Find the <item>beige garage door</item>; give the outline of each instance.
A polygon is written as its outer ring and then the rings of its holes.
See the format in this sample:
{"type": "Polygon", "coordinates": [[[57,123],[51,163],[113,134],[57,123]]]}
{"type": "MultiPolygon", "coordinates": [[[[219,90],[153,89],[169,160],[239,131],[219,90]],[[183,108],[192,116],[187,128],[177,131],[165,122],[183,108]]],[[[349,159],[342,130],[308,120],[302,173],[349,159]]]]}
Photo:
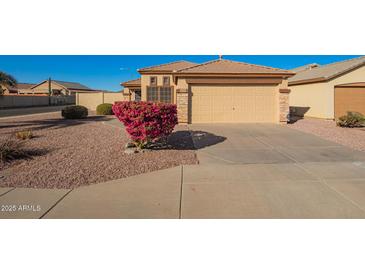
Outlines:
{"type": "Polygon", "coordinates": [[[348,111],[352,111],[359,112],[365,115],[365,87],[335,87],[335,117],[336,119],[341,116],[346,114],[348,111]]]}
{"type": "Polygon", "coordinates": [[[205,123],[220,122],[224,123],[245,122],[264,122],[273,123],[277,122],[277,103],[275,88],[273,87],[239,86],[192,86],[192,110],[191,117],[192,123],[205,123]]]}

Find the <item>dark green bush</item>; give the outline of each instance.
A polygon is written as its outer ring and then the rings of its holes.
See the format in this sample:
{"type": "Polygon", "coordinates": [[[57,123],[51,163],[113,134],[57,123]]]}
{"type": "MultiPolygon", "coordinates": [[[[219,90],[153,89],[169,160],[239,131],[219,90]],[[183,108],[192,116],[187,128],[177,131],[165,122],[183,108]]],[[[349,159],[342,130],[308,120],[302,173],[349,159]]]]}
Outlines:
{"type": "Polygon", "coordinates": [[[86,118],[88,115],[88,110],[87,108],[83,106],[78,105],[76,106],[68,106],[63,109],[61,113],[64,118],[67,119],[77,119],[86,118]]]}
{"type": "Polygon", "coordinates": [[[112,106],[112,104],[108,103],[104,103],[99,105],[98,105],[96,109],[96,113],[99,115],[113,115],[112,106]]]}
{"type": "Polygon", "coordinates": [[[358,127],[364,127],[365,125],[365,117],[363,114],[356,112],[347,112],[347,114],[338,118],[337,125],[341,127],[351,127],[349,128],[358,127]]]}

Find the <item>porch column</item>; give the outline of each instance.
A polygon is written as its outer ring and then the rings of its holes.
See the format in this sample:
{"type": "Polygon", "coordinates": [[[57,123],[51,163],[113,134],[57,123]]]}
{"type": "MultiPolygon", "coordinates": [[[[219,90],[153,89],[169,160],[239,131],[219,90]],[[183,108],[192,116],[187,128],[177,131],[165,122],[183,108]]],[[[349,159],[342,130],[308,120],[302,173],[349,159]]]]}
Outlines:
{"type": "Polygon", "coordinates": [[[290,89],[279,89],[279,120],[280,124],[285,124],[288,122],[289,108],[289,97],[290,89]]]}
{"type": "Polygon", "coordinates": [[[187,124],[188,122],[188,89],[177,89],[176,93],[177,95],[176,103],[177,105],[177,109],[178,123],[181,124],[187,124]]]}
{"type": "Polygon", "coordinates": [[[131,95],[129,90],[127,91],[123,90],[123,101],[131,101],[131,95]]]}

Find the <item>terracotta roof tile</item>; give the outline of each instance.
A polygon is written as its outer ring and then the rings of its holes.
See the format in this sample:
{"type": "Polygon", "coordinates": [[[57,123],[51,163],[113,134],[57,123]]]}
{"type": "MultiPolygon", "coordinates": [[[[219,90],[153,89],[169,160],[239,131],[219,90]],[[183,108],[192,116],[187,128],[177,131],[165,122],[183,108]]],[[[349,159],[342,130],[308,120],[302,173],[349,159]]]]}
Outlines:
{"type": "Polygon", "coordinates": [[[121,85],[126,86],[140,86],[141,84],[141,78],[136,79],[132,80],[131,80],[121,83],[121,85]]]}
{"type": "Polygon", "coordinates": [[[279,74],[293,74],[293,72],[276,68],[251,64],[247,63],[234,61],[223,59],[218,59],[184,69],[179,70],[178,73],[219,73],[226,74],[224,73],[231,74],[258,74],[262,73],[279,74]]]}
{"type": "Polygon", "coordinates": [[[192,62],[181,60],[183,61],[177,61],[160,65],[143,68],[138,70],[140,72],[146,72],[161,71],[172,72],[176,70],[179,70],[194,66],[198,64],[192,62]]]}
{"type": "Polygon", "coordinates": [[[17,85],[15,86],[9,87],[7,88],[11,91],[18,91],[18,89],[29,89],[35,85],[37,84],[23,83],[17,83],[17,85]]]}
{"type": "Polygon", "coordinates": [[[86,86],[76,82],[69,82],[56,80],[52,80],[52,81],[61,85],[69,89],[75,89],[88,90],[92,90],[92,89],[86,86]]]}
{"type": "Polygon", "coordinates": [[[289,84],[301,83],[310,82],[317,82],[326,81],[331,79],[335,77],[364,65],[365,65],[365,56],[360,57],[343,61],[329,64],[306,70],[298,72],[295,76],[289,78],[289,84]]]}
{"type": "Polygon", "coordinates": [[[300,72],[301,71],[307,70],[308,69],[312,69],[316,67],[319,67],[320,65],[316,63],[313,63],[309,64],[298,67],[292,69],[290,70],[296,73],[300,72]]]}
{"type": "Polygon", "coordinates": [[[37,84],[25,83],[18,83],[16,87],[18,89],[28,89],[37,84]]]}
{"type": "MultiPolygon", "coordinates": [[[[71,82],[56,80],[51,79],[51,81],[60,85],[68,89],[77,90],[94,90],[86,86],[76,82],[71,82]]],[[[32,90],[33,89],[44,83],[48,82],[48,80],[46,80],[42,82],[33,86],[32,85],[32,90]]]]}

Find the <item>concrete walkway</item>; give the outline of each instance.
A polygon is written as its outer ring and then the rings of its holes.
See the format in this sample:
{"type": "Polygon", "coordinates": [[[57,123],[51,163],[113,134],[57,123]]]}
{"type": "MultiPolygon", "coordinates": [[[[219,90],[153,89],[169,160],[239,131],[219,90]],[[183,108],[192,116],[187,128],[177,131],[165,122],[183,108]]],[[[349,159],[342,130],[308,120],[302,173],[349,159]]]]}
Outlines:
{"type": "Polygon", "coordinates": [[[229,125],[197,125],[189,126],[201,165],[177,167],[71,190],[44,190],[0,188],[0,218],[365,218],[365,154],[286,127],[273,125],[229,125]],[[4,206],[16,208],[14,211],[3,210],[4,206]]]}

